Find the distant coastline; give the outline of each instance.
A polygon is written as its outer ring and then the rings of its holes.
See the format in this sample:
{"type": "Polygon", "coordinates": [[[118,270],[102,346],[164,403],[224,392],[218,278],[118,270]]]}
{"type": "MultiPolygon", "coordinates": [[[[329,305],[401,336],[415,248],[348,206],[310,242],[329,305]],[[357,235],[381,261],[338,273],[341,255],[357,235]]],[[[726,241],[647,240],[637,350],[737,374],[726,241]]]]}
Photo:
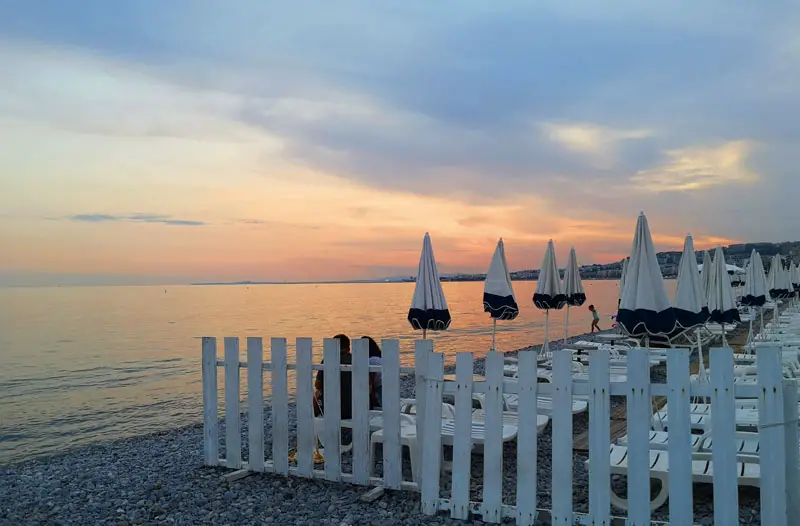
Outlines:
{"type": "MultiPolygon", "coordinates": [[[[404,279],[347,280],[343,281],[294,281],[278,282],[256,281],[220,282],[196,283],[189,284],[192,286],[230,286],[237,285],[241,286],[258,285],[310,285],[333,284],[369,284],[414,283],[416,280],[412,278],[404,279]]],[[[480,277],[472,276],[451,278],[441,277],[439,281],[446,282],[481,282],[485,280],[485,276],[480,277]]],[[[618,277],[584,277],[584,281],[615,281],[619,279],[618,277]]],[[[511,277],[512,281],[536,281],[536,278],[519,278],[511,277]]],[[[675,279],[675,276],[665,276],[664,279],[675,279]]]]}

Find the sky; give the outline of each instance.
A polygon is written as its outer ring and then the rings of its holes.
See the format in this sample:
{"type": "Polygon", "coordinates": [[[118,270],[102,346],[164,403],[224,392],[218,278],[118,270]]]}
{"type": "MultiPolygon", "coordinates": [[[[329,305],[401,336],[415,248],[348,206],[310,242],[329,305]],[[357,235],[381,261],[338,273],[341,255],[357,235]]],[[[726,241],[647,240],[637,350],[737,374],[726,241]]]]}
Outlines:
{"type": "Polygon", "coordinates": [[[58,0],[0,2],[0,284],[185,283],[198,281],[359,279],[415,274],[424,233],[430,232],[441,272],[481,272],[487,269],[497,240],[503,237],[511,270],[539,267],[548,239],[554,239],[559,262],[574,245],[580,264],[611,262],[628,254],[639,210],[646,212],[658,251],[680,249],[688,232],[699,249],[741,241],[799,240],[800,93],[800,5],[788,1],[680,0],[659,3],[611,0],[321,2],[84,0],[80,9],[58,0]]]}

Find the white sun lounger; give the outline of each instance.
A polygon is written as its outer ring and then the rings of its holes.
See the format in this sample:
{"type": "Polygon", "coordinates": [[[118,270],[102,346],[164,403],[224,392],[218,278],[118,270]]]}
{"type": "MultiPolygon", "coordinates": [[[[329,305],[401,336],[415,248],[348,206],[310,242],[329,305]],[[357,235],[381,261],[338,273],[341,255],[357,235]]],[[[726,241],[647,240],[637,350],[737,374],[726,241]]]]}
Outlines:
{"type": "MultiPolygon", "coordinates": [[[[668,443],[669,433],[665,431],[651,431],[649,440],[650,450],[659,450],[666,451],[668,448],[668,443]]],[[[696,452],[702,450],[703,436],[701,435],[690,435],[690,447],[693,452],[696,452]]],[[[617,439],[617,444],[623,446],[627,446],[627,434],[617,439]]]]}
{"type": "MultiPolygon", "coordinates": [[[[660,480],[661,487],[658,493],[650,502],[651,509],[655,510],[661,507],[667,500],[669,493],[669,463],[667,451],[650,450],[650,473],[651,479],[660,480]]],[[[740,458],[737,466],[738,486],[745,486],[760,487],[760,466],[756,461],[751,462],[745,458],[740,458]]],[[[694,455],[692,463],[692,478],[694,483],[713,483],[713,463],[710,459],[708,454],[699,453],[694,455]]],[[[626,446],[612,445],[610,452],[610,466],[612,475],[627,475],[628,450],[626,446]]],[[[611,495],[611,503],[618,508],[624,510],[628,509],[627,499],[616,495],[612,488],[611,495]]],[[[590,461],[586,461],[587,467],[590,461]]]]}
{"type": "MultiPolygon", "coordinates": [[[[502,423],[518,427],[519,423],[519,415],[517,412],[509,411],[504,411],[502,417],[502,423]]],[[[537,414],[537,434],[541,434],[551,419],[546,415],[542,414],[537,414]]],[[[478,409],[472,412],[472,420],[475,422],[485,422],[485,413],[484,409],[478,409]]]]}
{"type": "MultiPolygon", "coordinates": [[[[541,396],[537,398],[537,409],[538,413],[543,415],[552,416],[553,406],[552,398],[541,396]]],[[[516,412],[518,407],[518,395],[514,394],[506,394],[504,397],[504,411],[516,412]]],[[[582,413],[588,410],[588,401],[580,399],[572,399],[572,411],[573,415],[582,413]]],[[[472,398],[479,402],[481,408],[485,410],[484,403],[485,398],[483,393],[475,393],[472,398]]]]}

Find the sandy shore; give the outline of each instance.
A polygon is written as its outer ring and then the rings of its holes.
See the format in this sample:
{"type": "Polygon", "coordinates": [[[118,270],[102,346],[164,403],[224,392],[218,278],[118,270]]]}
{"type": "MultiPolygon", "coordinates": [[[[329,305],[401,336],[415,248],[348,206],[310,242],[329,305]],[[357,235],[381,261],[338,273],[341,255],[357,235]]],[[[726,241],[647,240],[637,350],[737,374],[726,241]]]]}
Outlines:
{"type": "MultiPolygon", "coordinates": [[[[363,525],[465,524],[445,517],[420,516],[418,495],[410,492],[388,492],[377,502],[368,505],[358,500],[365,488],[355,486],[259,474],[231,483],[221,480],[225,469],[204,467],[202,463],[203,426],[198,425],[146,436],[135,437],[100,445],[83,447],[52,457],[31,460],[0,468],[0,525],[60,525],[203,524],[302,525],[306,524],[363,525]]],[[[540,472],[537,490],[540,508],[550,508],[551,439],[549,426],[538,439],[538,464],[540,472]]],[[[575,510],[588,511],[588,476],[584,462],[588,456],[582,452],[573,452],[575,510]]],[[[508,443],[504,450],[504,501],[513,504],[516,482],[516,444],[508,443]]],[[[695,524],[713,524],[713,506],[710,486],[697,486],[695,493],[695,524]]],[[[743,490],[740,497],[740,524],[760,525],[758,491],[743,490]]],[[[482,489],[482,456],[473,455],[471,498],[479,501],[482,489]]],[[[574,432],[577,437],[588,426],[588,413],[574,418],[574,432]]],[[[402,396],[413,396],[413,378],[407,377],[401,382],[402,396]]],[[[265,436],[269,437],[272,423],[268,408],[264,418],[265,436]]],[[[665,370],[653,368],[652,377],[656,381],[665,377],[665,370]]],[[[668,508],[664,507],[656,513],[656,518],[665,520],[668,508]]],[[[477,359],[476,373],[483,372],[483,359],[477,359]]],[[[247,435],[247,418],[243,415],[243,437],[247,435]]],[[[615,480],[615,487],[624,488],[624,480],[615,480]]],[[[551,349],[560,348],[561,342],[551,342],[551,349]]],[[[348,470],[349,456],[345,455],[342,462],[348,470]]],[[[410,478],[410,467],[406,462],[405,476],[410,478]]],[[[592,339],[588,334],[569,339],[592,339]]],[[[295,419],[296,412],[292,404],[290,418],[295,419]]],[[[449,487],[443,486],[443,495],[449,493],[449,487]]],[[[625,403],[620,398],[612,404],[625,403]]]]}

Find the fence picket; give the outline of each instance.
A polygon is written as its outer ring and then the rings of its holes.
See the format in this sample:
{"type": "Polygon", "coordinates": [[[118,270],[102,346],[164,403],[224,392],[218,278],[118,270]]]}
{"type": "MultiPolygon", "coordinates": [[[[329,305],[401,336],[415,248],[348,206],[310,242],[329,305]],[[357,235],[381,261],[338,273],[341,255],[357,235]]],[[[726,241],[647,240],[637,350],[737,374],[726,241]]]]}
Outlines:
{"type": "Polygon", "coordinates": [[[572,384],[572,352],[567,350],[557,350],[552,353],[553,369],[552,387],[553,391],[552,432],[552,513],[551,524],[556,525],[572,526],[573,522],[573,467],[572,384]]]}
{"type": "Polygon", "coordinates": [[[239,360],[239,337],[224,337],[225,371],[225,412],[226,434],[226,467],[236,469],[241,468],[241,435],[240,412],[240,383],[239,360]]]}
{"type": "Polygon", "coordinates": [[[352,430],[353,450],[353,460],[352,465],[353,483],[363,485],[369,481],[369,469],[370,415],[370,398],[369,347],[368,340],[361,338],[352,341],[353,362],[352,379],[353,394],[352,398],[353,408],[353,426],[352,430]]]}
{"type": "Polygon", "coordinates": [[[219,416],[217,382],[217,340],[213,337],[202,337],[202,371],[203,393],[204,435],[204,463],[209,466],[216,466],[219,462],[219,416]]]}
{"type": "Polygon", "coordinates": [[[288,474],[288,399],[287,376],[287,338],[271,338],[271,355],[272,367],[271,376],[272,398],[272,461],[276,473],[284,475],[288,474]]]}
{"type": "Polygon", "coordinates": [[[297,417],[297,450],[296,459],[298,475],[304,477],[313,477],[313,453],[316,446],[316,435],[314,427],[314,421],[313,398],[314,394],[312,365],[313,359],[313,343],[311,338],[296,338],[296,391],[297,417]]]}
{"type": "Polygon", "coordinates": [[[471,462],[467,462],[467,458],[471,461],[472,442],[471,438],[473,382],[474,360],[472,353],[465,352],[456,354],[456,376],[457,388],[455,398],[455,416],[453,456],[452,488],[451,493],[451,518],[466,520],[469,516],[469,499],[471,462]]]}
{"type": "Polygon", "coordinates": [[[323,404],[324,414],[324,438],[323,436],[325,478],[330,481],[339,481],[341,476],[340,456],[341,436],[341,411],[340,344],[339,339],[324,339],[323,349],[324,371],[324,400],[323,404]]]}
{"type": "MultiPolygon", "coordinates": [[[[427,390],[426,389],[426,378],[425,374],[428,369],[428,360],[433,351],[433,344],[432,340],[425,339],[415,341],[415,393],[417,405],[417,413],[418,417],[416,422],[418,438],[425,436],[425,419],[419,417],[425,414],[427,390]]],[[[414,482],[420,483],[419,477],[422,470],[418,470],[414,475],[414,482]]]]}
{"type": "Polygon", "coordinates": [[[787,517],[796,519],[800,514],[800,467],[800,453],[795,445],[799,443],[798,430],[798,380],[785,380],[783,385],[784,393],[784,411],[783,416],[785,439],[785,470],[786,490],[785,497],[787,504],[787,517]]]}
{"type": "Polygon", "coordinates": [[[400,379],[399,346],[398,340],[382,340],[382,400],[383,422],[383,476],[385,488],[399,489],[402,481],[402,461],[400,435],[400,379]]]}
{"type": "MultiPolygon", "coordinates": [[[[782,375],[782,349],[778,347],[763,347],[758,349],[757,370],[757,379],[761,393],[759,408],[759,431],[758,438],[760,443],[761,507],[761,519],[764,524],[779,526],[787,526],[786,479],[786,450],[784,424],[783,380],[782,375]]],[[[795,441],[794,450],[798,449],[795,441]]]]}
{"type": "Polygon", "coordinates": [[[519,420],[517,443],[517,485],[516,492],[517,526],[533,526],[536,520],[537,512],[537,451],[538,431],[537,427],[538,413],[537,393],[538,389],[537,366],[536,353],[532,351],[523,351],[518,354],[518,415],[526,415],[519,420]]]}
{"type": "Polygon", "coordinates": [[[427,515],[435,515],[438,511],[439,487],[442,446],[441,440],[443,365],[443,355],[439,353],[431,353],[425,361],[426,392],[425,409],[425,414],[418,412],[418,420],[424,418],[425,424],[423,429],[426,434],[422,436],[418,446],[422,448],[422,486],[421,490],[422,512],[427,515]]]}
{"type": "Polygon", "coordinates": [[[610,466],[608,453],[610,449],[610,394],[609,351],[605,349],[591,350],[589,368],[589,387],[590,391],[589,406],[589,458],[590,462],[589,479],[589,511],[593,524],[602,525],[610,523],[610,466]]]}
{"type": "Polygon", "coordinates": [[[262,339],[258,337],[247,337],[247,346],[248,424],[248,468],[253,471],[264,471],[264,422],[263,399],[263,346],[262,339]]]}
{"type": "Polygon", "coordinates": [[[503,457],[503,376],[504,361],[502,353],[492,351],[487,354],[485,364],[486,371],[485,422],[484,431],[485,435],[484,456],[483,509],[482,518],[484,522],[493,523],[501,523],[502,515],[503,457]]]}
{"type": "Polygon", "coordinates": [[[738,524],[738,489],[737,462],[735,442],[735,403],[733,385],[733,350],[728,348],[712,348],[710,352],[711,378],[713,389],[711,400],[712,405],[711,420],[713,436],[712,460],[713,464],[713,484],[714,524],[738,524]]]}
{"type": "Polygon", "coordinates": [[[627,406],[628,470],[628,525],[633,526],[649,526],[651,518],[650,501],[650,462],[649,441],[652,410],[650,390],[650,357],[648,348],[635,348],[628,352],[627,383],[628,387],[627,406]]]}
{"type": "Polygon", "coordinates": [[[668,431],[669,507],[669,516],[671,524],[693,524],[692,465],[690,414],[691,383],[689,369],[691,352],[687,349],[672,349],[667,355],[667,373],[668,387],[667,414],[669,425],[668,431]]]}

